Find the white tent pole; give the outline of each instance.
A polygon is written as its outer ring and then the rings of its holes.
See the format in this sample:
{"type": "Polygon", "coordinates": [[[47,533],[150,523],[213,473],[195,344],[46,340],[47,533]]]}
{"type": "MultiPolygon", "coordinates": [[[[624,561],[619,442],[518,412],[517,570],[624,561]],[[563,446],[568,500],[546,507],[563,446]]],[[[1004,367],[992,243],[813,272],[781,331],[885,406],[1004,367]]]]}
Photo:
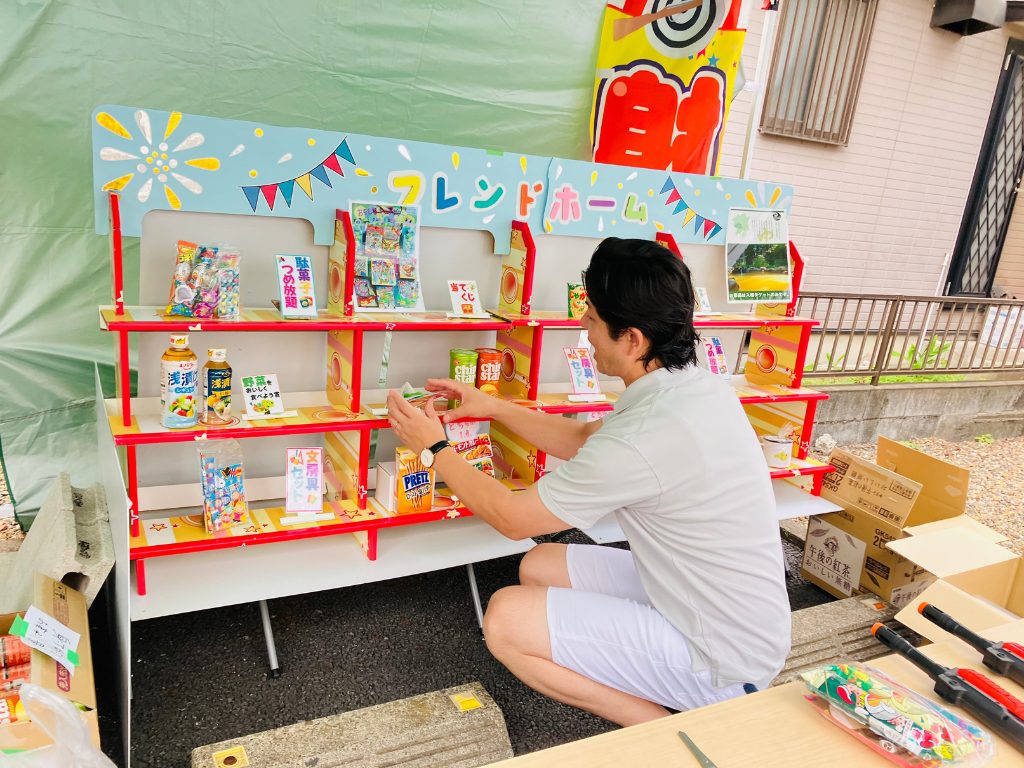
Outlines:
{"type": "Polygon", "coordinates": [[[777,30],[777,18],[780,11],[764,11],[762,28],[755,76],[753,84],[753,102],[748,116],[739,178],[749,178],[758,133],[757,128],[762,114],[765,91],[765,82],[768,76],[769,58],[774,47],[777,30]]]}

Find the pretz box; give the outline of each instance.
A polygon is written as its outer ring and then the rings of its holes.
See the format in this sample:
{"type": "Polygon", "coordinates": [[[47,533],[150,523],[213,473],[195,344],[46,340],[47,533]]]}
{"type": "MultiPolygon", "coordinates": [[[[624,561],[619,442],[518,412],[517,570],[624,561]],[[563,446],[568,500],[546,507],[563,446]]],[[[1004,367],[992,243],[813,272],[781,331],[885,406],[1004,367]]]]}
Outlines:
{"type": "Polygon", "coordinates": [[[435,481],[434,469],[423,466],[418,454],[406,447],[402,446],[396,449],[396,498],[395,511],[399,514],[426,512],[431,510],[435,481]]]}
{"type": "Polygon", "coordinates": [[[810,518],[801,573],[806,578],[837,597],[848,597],[859,588],[877,595],[898,607],[906,604],[935,579],[928,572],[890,549],[888,544],[910,535],[909,528],[961,516],[965,510],[969,477],[968,471],[882,437],[878,443],[877,464],[838,449],[833,451],[830,461],[838,471],[825,475],[821,496],[843,507],[843,511],[810,518]]]}

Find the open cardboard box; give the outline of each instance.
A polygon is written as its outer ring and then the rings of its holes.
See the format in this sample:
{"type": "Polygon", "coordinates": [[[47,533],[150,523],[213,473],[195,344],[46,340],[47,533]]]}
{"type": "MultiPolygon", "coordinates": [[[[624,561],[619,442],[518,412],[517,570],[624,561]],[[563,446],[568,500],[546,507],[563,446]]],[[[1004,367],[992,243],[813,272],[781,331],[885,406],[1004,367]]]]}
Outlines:
{"type": "MultiPolygon", "coordinates": [[[[966,627],[985,637],[985,631],[1024,616],[1024,560],[998,543],[1003,537],[981,524],[972,521],[973,526],[961,525],[921,532],[906,539],[889,544],[891,548],[915,564],[933,574],[938,579],[895,616],[899,621],[933,642],[948,641],[952,636],[918,613],[917,606],[923,602],[929,602],[949,614],[966,627]]],[[[988,637],[995,642],[999,637],[988,637]]]]}
{"type": "MultiPolygon", "coordinates": [[[[34,581],[34,606],[81,635],[77,651],[80,663],[73,675],[47,655],[33,649],[31,653],[31,682],[81,704],[90,709],[80,714],[86,722],[94,745],[100,746],[96,697],[86,601],[80,592],[37,572],[34,581]]],[[[20,721],[9,725],[0,726],[0,750],[29,750],[51,745],[51,741],[32,721],[20,721]]],[[[0,634],[8,634],[17,614],[0,614],[0,634]]]]}
{"type": "Polygon", "coordinates": [[[966,505],[969,471],[880,436],[876,464],[838,449],[828,459],[838,470],[825,476],[821,496],[843,507],[843,511],[812,517],[809,522],[801,573],[804,577],[837,597],[850,597],[858,588],[873,593],[899,607],[908,603],[934,579],[927,571],[899,554],[891,545],[924,526],[941,525],[949,520],[962,518],[966,505]]]}

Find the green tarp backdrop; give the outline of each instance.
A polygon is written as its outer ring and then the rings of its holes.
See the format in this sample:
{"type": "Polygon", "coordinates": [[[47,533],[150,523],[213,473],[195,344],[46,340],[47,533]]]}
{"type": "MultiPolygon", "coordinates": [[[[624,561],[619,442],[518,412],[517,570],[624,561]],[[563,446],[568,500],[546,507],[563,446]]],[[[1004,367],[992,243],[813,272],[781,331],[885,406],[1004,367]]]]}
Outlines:
{"type": "MultiPolygon", "coordinates": [[[[112,392],[114,339],[98,330],[97,305],[111,303],[108,240],[93,233],[89,115],[97,104],[116,103],[222,117],[583,159],[589,157],[588,120],[603,0],[281,0],[213,0],[0,0],[0,441],[19,515],[37,509],[55,474],[66,469],[77,486],[96,481],[93,365],[99,363],[108,392],[112,392]]],[[[126,263],[138,255],[138,241],[126,241],[126,263]]],[[[129,304],[136,274],[129,265],[125,280],[129,304]]]]}

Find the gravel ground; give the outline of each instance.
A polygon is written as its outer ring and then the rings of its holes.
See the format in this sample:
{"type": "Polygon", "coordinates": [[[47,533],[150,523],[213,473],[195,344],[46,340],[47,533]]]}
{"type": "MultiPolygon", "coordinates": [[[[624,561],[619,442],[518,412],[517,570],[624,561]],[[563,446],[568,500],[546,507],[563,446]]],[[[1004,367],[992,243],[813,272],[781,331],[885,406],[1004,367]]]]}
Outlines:
{"type": "MultiPolygon", "coordinates": [[[[936,438],[925,438],[903,441],[908,445],[943,460],[968,469],[971,473],[966,514],[1009,537],[1006,545],[1019,554],[1024,554],[1024,437],[986,441],[972,440],[960,442],[951,442],[936,438]]],[[[850,453],[873,460],[876,452],[875,444],[844,446],[850,453]]]]}

